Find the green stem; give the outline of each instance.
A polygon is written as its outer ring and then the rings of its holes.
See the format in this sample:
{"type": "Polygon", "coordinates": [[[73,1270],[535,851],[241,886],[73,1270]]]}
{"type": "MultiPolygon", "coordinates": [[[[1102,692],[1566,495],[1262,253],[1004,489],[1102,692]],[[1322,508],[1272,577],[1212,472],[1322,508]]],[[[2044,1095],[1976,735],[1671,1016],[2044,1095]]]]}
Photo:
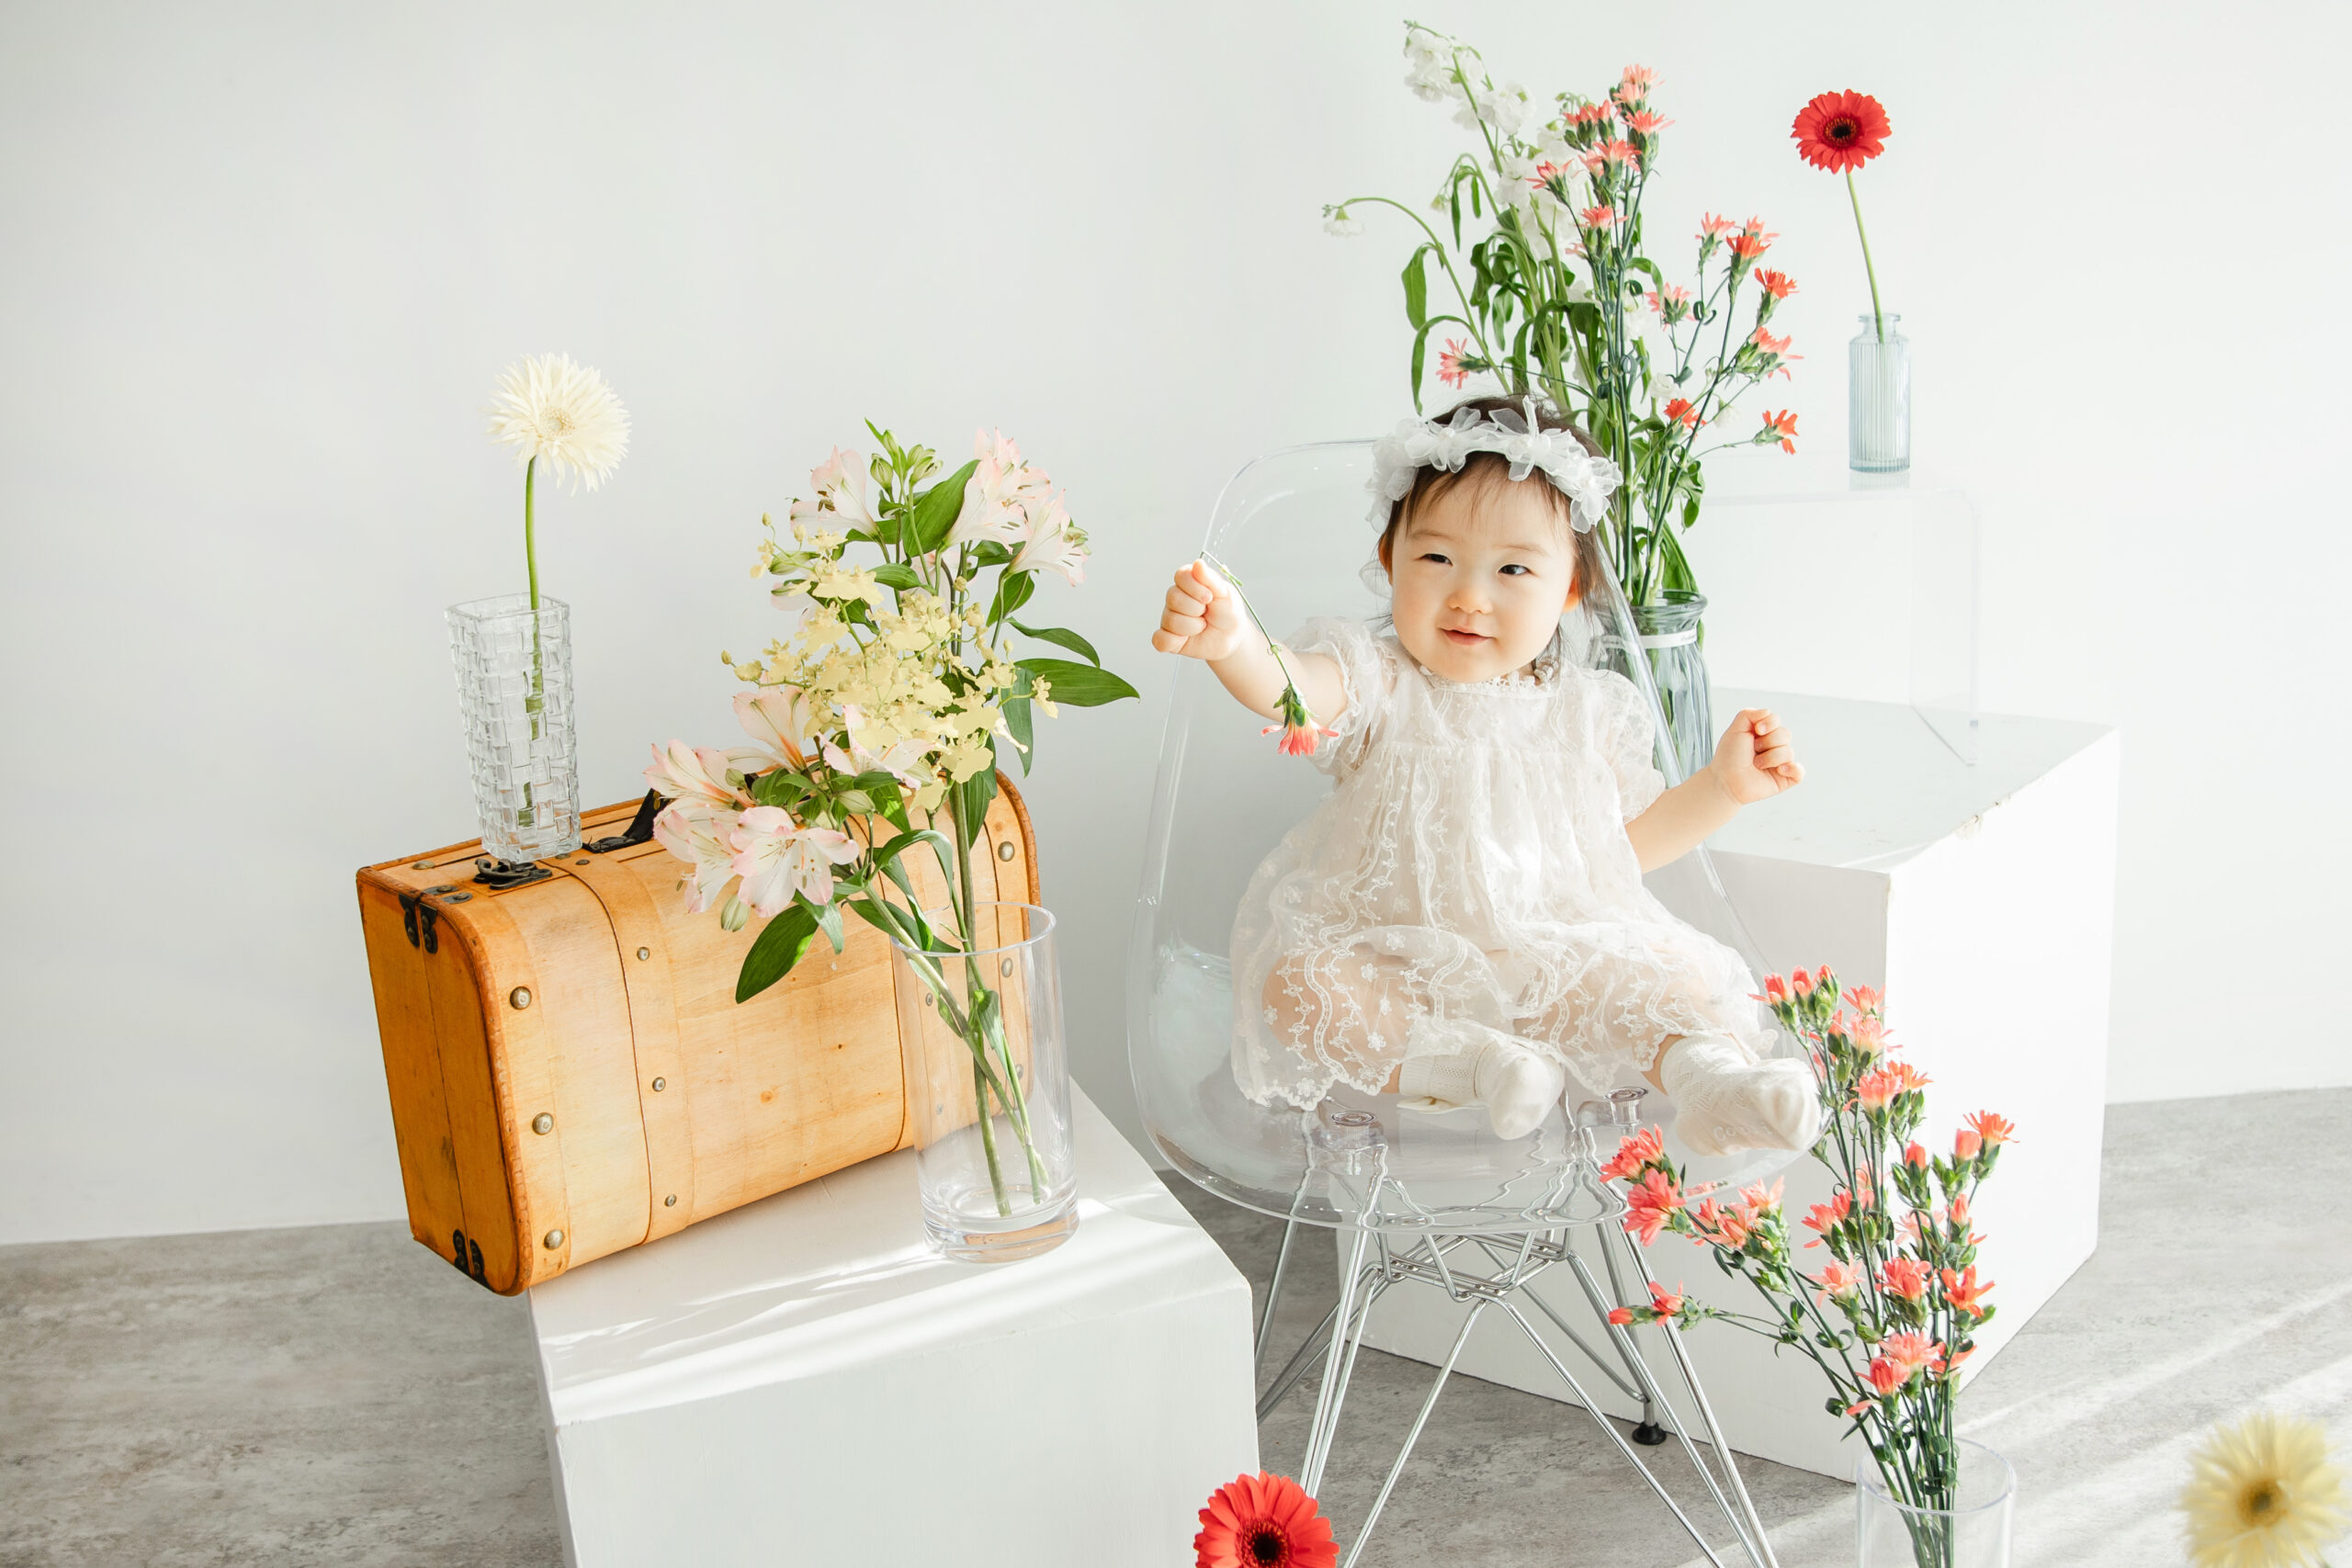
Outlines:
{"type": "MultiPolygon", "coordinates": [[[[535,547],[535,484],[537,457],[535,454],[526,464],[526,549],[529,600],[532,617],[532,672],[530,694],[525,705],[530,716],[532,740],[542,739],[544,705],[543,654],[539,616],[540,602],[535,547]]],[[[518,826],[532,826],[536,818],[531,783],[524,783],[524,803],[517,818],[518,826]]]]}
{"type": "Polygon", "coordinates": [[[1884,343],[1885,337],[1883,309],[1864,224],[1859,203],[1858,190],[1853,178],[1853,170],[1848,169],[1846,176],[1850,201],[1856,220],[1872,300],[1875,334],[1878,342],[1884,343]]]}

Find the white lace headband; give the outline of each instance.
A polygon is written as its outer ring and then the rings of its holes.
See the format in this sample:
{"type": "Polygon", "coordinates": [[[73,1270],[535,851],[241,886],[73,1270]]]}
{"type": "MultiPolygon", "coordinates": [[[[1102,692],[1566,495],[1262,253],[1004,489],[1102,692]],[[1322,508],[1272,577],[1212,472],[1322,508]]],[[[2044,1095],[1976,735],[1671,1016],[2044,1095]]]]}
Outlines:
{"type": "Polygon", "coordinates": [[[1374,472],[1367,485],[1374,499],[1370,521],[1385,528],[1397,502],[1410,491],[1419,469],[1429,467],[1456,472],[1475,452],[1494,452],[1509,460],[1510,479],[1516,482],[1539,470],[1571,501],[1571,525],[1577,532],[1589,532],[1599,523],[1622,476],[1611,460],[1592,456],[1570,431],[1542,429],[1532,397],[1519,410],[1505,408],[1487,414],[1475,408],[1458,409],[1445,424],[1432,420],[1407,420],[1374,446],[1374,472]]]}

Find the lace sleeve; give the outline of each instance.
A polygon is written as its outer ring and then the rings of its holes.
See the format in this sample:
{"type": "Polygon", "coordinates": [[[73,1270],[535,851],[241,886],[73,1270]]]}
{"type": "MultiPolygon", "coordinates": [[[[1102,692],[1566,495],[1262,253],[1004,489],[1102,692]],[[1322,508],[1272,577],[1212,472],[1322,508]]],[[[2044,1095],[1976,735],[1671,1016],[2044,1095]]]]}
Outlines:
{"type": "Polygon", "coordinates": [[[1324,738],[1312,760],[1317,768],[1335,776],[1346,774],[1360,763],[1378,717],[1395,687],[1396,671],[1379,638],[1365,622],[1343,618],[1318,618],[1308,621],[1293,637],[1284,640],[1284,647],[1300,653],[1317,653],[1332,659],[1338,667],[1347,705],[1336,718],[1318,715],[1317,720],[1339,733],[1324,738]]]}
{"type": "Polygon", "coordinates": [[[1655,733],[1647,704],[1636,685],[1615,671],[1596,671],[1588,676],[1593,712],[1592,735],[1617,784],[1622,818],[1629,821],[1644,813],[1665,790],[1664,779],[1655,764],[1655,733]]]}

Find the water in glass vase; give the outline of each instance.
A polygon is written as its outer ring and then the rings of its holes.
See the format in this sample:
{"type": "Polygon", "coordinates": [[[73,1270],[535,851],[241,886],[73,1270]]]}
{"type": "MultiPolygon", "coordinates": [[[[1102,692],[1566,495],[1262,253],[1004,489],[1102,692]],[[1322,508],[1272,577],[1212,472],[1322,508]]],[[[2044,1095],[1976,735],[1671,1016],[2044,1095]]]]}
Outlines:
{"type": "Polygon", "coordinates": [[[975,908],[969,946],[916,950],[893,942],[892,974],[923,1219],[933,1246],[947,1257],[966,1261],[1008,1261],[1033,1257],[1061,1244],[1077,1227],[1070,1097],[1052,915],[1035,905],[981,902],[975,908]]]}
{"type": "Polygon", "coordinates": [[[1905,472],[1910,466],[1910,423],[1911,393],[1908,344],[1898,330],[1899,314],[1860,315],[1861,330],[1849,344],[1849,467],[1856,471],[1878,473],[1905,472]]]}
{"type": "Polygon", "coordinates": [[[1896,1499],[1874,1464],[1865,1462],[1857,1467],[1857,1539],[1860,1568],[2010,1568],[2011,1525],[2016,1486],[2015,1471],[1996,1451],[1964,1437],[1955,1442],[1957,1483],[1937,1488],[1934,1500],[1942,1506],[1917,1506],[1896,1499]]]}
{"type": "Polygon", "coordinates": [[[1708,765],[1714,748],[1709,681],[1701,642],[1701,623],[1708,603],[1705,596],[1690,592],[1666,603],[1629,606],[1665,718],[1681,778],[1708,765]]]}
{"type": "Polygon", "coordinates": [[[447,612],[484,852],[509,863],[524,863],[569,852],[581,845],[568,605],[542,594],[535,610],[527,594],[514,594],[454,605],[447,612]]]}

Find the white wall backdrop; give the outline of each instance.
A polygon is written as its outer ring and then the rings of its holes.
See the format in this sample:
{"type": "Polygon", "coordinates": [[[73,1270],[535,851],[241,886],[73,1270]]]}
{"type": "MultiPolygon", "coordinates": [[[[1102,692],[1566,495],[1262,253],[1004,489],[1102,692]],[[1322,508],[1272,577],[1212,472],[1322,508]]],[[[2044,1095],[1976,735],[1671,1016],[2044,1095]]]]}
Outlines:
{"type": "MultiPolygon", "coordinates": [[[[1146,697],[1046,726],[1035,804],[1048,899],[1063,912],[1080,1078],[1126,1117],[1119,971],[1169,670],[1147,647],[1155,588],[1197,541],[1216,487],[1247,456],[1293,441],[1374,433],[1404,406],[1399,231],[1329,240],[1317,207],[1340,195],[1431,190],[1461,133],[1399,86],[1397,17],[1376,6],[10,6],[0,11],[0,508],[9,867],[0,908],[0,1241],[394,1217],[401,1204],[350,877],[355,866],[473,831],[441,608],[520,585],[517,470],[481,433],[493,376],[519,354],[563,349],[605,371],[635,416],[632,454],[605,490],[541,506],[545,581],[574,605],[582,765],[591,799],[632,795],[649,739],[729,732],[721,646],[752,647],[768,613],[745,574],[758,526],[866,416],[947,449],[1001,424],[1054,473],[1099,548],[1085,589],[1047,594],[1146,697]]],[[[1630,60],[1657,66],[1673,130],[1652,232],[1707,209],[1767,215],[1802,290],[1779,315],[1808,358],[1789,395],[1808,441],[1843,446],[1842,349],[1864,294],[1842,188],[1795,160],[1785,129],[1811,93],[1851,85],[1888,103],[1896,132],[1865,184],[1882,276],[1916,342],[1919,455],[1978,490],[1986,521],[1986,707],[2103,719],[2128,730],[2112,1094],[2125,1100],[2352,1081],[2339,988],[2347,860],[2334,789],[2352,768],[2342,720],[2346,510],[2326,435],[2346,337],[2330,289],[2347,245],[2335,71],[2352,32],[2335,6],[1999,3],[1968,8],[1416,3],[1532,88],[1599,90],[1630,60]]]]}

